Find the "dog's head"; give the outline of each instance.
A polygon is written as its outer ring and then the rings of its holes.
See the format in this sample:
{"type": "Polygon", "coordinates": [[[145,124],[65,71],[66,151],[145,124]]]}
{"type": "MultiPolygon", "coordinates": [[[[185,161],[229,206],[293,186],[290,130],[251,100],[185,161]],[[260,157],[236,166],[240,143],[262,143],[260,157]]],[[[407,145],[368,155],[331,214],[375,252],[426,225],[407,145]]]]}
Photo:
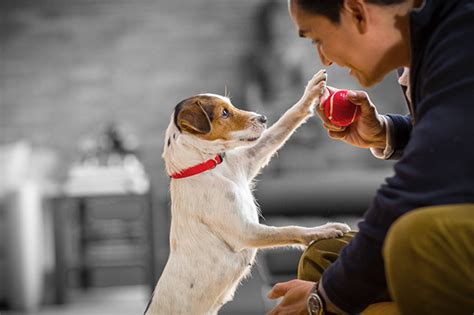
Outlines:
{"type": "Polygon", "coordinates": [[[239,146],[252,144],[259,138],[266,127],[266,117],[252,112],[241,110],[233,106],[229,99],[222,96],[211,94],[201,94],[189,98],[182,101],[176,106],[174,114],[174,123],[181,133],[189,135],[198,140],[202,140],[207,143],[211,142],[216,145],[223,145],[227,149],[234,148],[239,146]]]}

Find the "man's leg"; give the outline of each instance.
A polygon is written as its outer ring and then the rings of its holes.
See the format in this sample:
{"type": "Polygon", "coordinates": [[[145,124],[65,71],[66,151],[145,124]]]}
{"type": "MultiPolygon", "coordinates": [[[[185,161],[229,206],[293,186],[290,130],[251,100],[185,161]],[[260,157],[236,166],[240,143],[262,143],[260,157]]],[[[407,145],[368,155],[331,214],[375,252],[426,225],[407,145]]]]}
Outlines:
{"type": "Polygon", "coordinates": [[[393,224],[387,236],[384,246],[384,256],[388,286],[391,294],[402,314],[412,315],[427,314],[433,315],[440,314],[463,314],[470,315],[474,314],[474,204],[462,204],[424,208],[413,211],[403,216],[393,224]]]}
{"type": "MultiPolygon", "coordinates": [[[[300,259],[298,269],[298,279],[310,281],[319,281],[323,272],[338,258],[341,251],[351,240],[358,232],[352,231],[347,233],[343,237],[332,239],[326,239],[317,241],[311,244],[304,252],[300,259]]],[[[373,301],[376,302],[392,301],[387,290],[380,293],[380,295],[373,301]]],[[[384,314],[395,314],[391,311],[384,314]]],[[[387,306],[382,305],[383,308],[387,306]]]]}

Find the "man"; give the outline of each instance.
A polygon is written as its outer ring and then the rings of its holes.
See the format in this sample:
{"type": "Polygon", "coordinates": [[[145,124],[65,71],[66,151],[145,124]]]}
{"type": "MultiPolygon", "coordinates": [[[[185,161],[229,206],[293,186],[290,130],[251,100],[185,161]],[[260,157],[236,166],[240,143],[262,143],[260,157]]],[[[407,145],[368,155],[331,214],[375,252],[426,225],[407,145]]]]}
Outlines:
{"type": "Polygon", "coordinates": [[[350,73],[364,87],[373,86],[392,70],[410,68],[409,93],[411,100],[409,116],[393,115],[379,115],[365,92],[351,91],[348,98],[361,108],[361,118],[346,128],[338,128],[330,123],[320,108],[318,112],[330,137],[358,147],[369,148],[379,158],[399,159],[394,169],[396,174],[380,187],[356,234],[339,239],[316,242],[307,249],[299,264],[299,280],[276,284],[269,294],[269,298],[283,297],[283,301],[269,314],[350,314],[359,313],[375,302],[392,299],[401,314],[472,314],[474,309],[474,129],[470,123],[474,115],[474,0],[289,0],[289,12],[300,36],[314,42],[323,65],[328,66],[334,63],[350,69],[350,73]]]}

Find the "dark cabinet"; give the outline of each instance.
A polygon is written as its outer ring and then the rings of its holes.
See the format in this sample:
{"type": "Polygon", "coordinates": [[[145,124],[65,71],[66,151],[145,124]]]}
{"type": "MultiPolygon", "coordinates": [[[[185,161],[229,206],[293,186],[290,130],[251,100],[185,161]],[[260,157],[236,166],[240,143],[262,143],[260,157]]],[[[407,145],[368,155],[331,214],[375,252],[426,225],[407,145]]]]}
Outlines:
{"type": "Polygon", "coordinates": [[[149,194],[127,194],[122,195],[64,196],[56,198],[54,207],[55,229],[56,261],[56,301],[61,304],[67,300],[67,289],[73,285],[77,285],[85,289],[92,286],[106,286],[148,284],[152,289],[155,284],[154,254],[151,198],[149,194]]]}

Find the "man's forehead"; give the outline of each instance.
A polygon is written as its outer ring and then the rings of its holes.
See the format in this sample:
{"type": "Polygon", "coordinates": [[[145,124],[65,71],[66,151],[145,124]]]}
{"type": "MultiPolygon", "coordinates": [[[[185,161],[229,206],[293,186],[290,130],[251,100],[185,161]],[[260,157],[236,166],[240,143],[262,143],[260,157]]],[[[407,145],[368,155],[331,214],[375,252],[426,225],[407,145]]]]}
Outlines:
{"type": "Polygon", "coordinates": [[[310,26],[315,22],[315,15],[309,15],[301,9],[297,3],[297,0],[289,0],[289,12],[293,21],[295,25],[298,36],[306,39],[311,31],[310,26]]]}

